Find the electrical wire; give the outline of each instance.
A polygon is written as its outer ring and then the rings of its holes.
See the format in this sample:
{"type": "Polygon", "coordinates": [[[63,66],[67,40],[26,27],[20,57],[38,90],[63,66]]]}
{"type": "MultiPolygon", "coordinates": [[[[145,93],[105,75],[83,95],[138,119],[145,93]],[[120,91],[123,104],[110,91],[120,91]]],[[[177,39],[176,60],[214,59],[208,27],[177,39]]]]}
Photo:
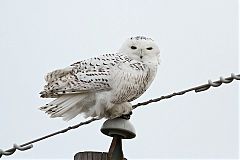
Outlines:
{"type": "MultiPolygon", "coordinates": [[[[144,102],[138,103],[132,106],[133,108],[134,109],[135,109],[140,106],[144,106],[149,104],[151,103],[158,102],[162,100],[171,98],[175,96],[182,95],[188,92],[195,91],[196,93],[200,92],[205,91],[212,87],[218,87],[225,83],[225,84],[230,83],[234,80],[240,80],[240,74],[238,75],[236,75],[232,73],[231,76],[226,78],[220,77],[220,80],[212,82],[211,80],[208,80],[208,83],[206,84],[190,88],[182,91],[176,92],[173,93],[168,95],[162,96],[158,98],[152,99],[149,100],[144,102]]],[[[4,151],[0,149],[0,157],[1,159],[2,155],[8,156],[13,154],[16,150],[24,151],[29,149],[33,147],[33,143],[35,143],[59,134],[64,133],[70,130],[75,129],[81,126],[86,125],[94,121],[101,120],[97,118],[93,118],[91,119],[72,126],[70,126],[66,128],[61,130],[42,137],[28,142],[21,145],[14,144],[12,148],[5,151],[4,151]]]]}

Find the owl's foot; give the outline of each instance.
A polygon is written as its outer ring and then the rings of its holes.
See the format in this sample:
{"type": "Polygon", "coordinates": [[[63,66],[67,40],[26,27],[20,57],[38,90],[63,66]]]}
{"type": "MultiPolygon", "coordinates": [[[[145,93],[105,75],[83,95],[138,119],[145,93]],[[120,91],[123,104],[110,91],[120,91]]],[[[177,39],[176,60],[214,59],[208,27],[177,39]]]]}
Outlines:
{"type": "Polygon", "coordinates": [[[127,120],[129,120],[133,112],[131,110],[128,114],[124,114],[121,116],[119,117],[127,120]]]}

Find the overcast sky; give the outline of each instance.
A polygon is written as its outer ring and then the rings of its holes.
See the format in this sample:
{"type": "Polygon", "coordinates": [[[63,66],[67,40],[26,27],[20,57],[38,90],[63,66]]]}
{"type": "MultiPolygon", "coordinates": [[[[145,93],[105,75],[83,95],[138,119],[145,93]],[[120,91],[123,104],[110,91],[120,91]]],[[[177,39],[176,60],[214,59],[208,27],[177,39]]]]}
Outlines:
{"type": "MultiPolygon", "coordinates": [[[[161,50],[161,63],[156,78],[150,88],[138,99],[132,104],[198,85],[206,83],[208,79],[218,80],[220,76],[227,77],[232,73],[238,73],[238,29],[237,0],[118,0],[106,0],[102,1],[94,0],[83,1],[71,0],[0,0],[0,65],[1,71],[0,82],[1,86],[0,97],[0,149],[8,149],[14,143],[21,144],[44,135],[77,123],[84,119],[80,116],[69,122],[65,122],[60,119],[51,119],[37,108],[51,100],[39,98],[39,93],[42,89],[44,84],[44,75],[54,69],[63,68],[77,61],[102,54],[116,52],[127,37],[142,35],[150,37],[156,41],[161,50]]],[[[137,132],[137,137],[131,140],[123,140],[124,155],[129,159],[138,158],[237,158],[238,148],[238,82],[235,81],[227,85],[225,84],[220,87],[196,94],[193,92],[136,109],[132,115],[131,120],[137,132]]],[[[73,159],[74,154],[80,151],[107,151],[112,139],[100,133],[100,128],[104,120],[100,120],[78,129],[35,144],[32,150],[22,152],[18,151],[13,155],[5,158],[23,159],[32,158],[64,158],[73,159]]]]}

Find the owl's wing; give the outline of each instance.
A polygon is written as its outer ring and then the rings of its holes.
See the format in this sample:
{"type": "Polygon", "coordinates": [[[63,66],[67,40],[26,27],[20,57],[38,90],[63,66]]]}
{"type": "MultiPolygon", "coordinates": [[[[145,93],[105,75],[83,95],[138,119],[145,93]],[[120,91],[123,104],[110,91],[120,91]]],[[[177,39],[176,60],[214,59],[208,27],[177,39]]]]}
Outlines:
{"type": "Polygon", "coordinates": [[[68,67],[64,69],[56,70],[46,75],[45,78],[47,85],[45,85],[44,90],[40,93],[42,97],[46,98],[47,97],[59,97],[60,95],[67,94],[79,93],[90,92],[94,92],[102,90],[111,90],[111,84],[112,76],[111,74],[114,67],[115,69],[117,64],[127,61],[122,55],[114,54],[107,54],[102,56],[93,58],[75,63],[68,67]]]}

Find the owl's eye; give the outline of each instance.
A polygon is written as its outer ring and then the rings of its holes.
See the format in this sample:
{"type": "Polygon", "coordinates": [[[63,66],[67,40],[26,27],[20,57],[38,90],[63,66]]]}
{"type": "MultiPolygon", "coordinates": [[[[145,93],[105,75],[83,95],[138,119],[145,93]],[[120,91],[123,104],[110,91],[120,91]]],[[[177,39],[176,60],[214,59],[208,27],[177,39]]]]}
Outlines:
{"type": "Polygon", "coordinates": [[[154,48],[151,47],[149,47],[145,49],[149,50],[152,50],[154,48]]]}
{"type": "Polygon", "coordinates": [[[135,49],[134,50],[138,48],[135,46],[131,46],[131,49],[135,49]]]}

